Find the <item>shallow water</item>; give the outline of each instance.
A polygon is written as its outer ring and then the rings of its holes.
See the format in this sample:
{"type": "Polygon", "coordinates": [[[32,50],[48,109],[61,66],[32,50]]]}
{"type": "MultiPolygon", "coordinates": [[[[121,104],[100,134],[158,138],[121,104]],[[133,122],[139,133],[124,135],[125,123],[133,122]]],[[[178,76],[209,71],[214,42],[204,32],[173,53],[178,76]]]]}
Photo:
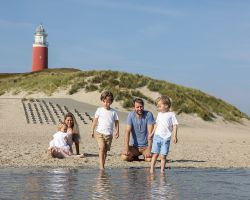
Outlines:
{"type": "Polygon", "coordinates": [[[198,199],[238,199],[250,199],[250,169],[167,169],[165,175],[160,175],[158,168],[155,175],[151,175],[147,168],[131,168],[127,169],[108,169],[104,172],[94,169],[0,169],[0,199],[132,199],[191,199],[193,200],[198,199]]]}

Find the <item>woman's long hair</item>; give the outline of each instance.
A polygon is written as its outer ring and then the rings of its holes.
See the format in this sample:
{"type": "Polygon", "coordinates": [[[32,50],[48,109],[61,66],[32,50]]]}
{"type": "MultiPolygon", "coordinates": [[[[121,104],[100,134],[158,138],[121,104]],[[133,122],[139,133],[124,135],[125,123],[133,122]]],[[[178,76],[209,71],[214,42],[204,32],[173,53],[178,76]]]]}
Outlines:
{"type": "Polygon", "coordinates": [[[70,112],[66,113],[66,115],[64,117],[64,123],[67,117],[71,117],[73,120],[73,124],[72,128],[73,134],[77,134],[80,135],[79,127],[77,122],[74,116],[71,112],[70,112]]]}

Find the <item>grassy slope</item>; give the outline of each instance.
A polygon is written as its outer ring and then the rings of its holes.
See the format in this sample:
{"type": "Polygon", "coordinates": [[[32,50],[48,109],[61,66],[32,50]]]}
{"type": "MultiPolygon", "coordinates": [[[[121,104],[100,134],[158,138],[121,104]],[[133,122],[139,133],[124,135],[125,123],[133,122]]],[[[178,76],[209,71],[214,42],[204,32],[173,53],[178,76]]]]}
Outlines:
{"type": "Polygon", "coordinates": [[[123,107],[127,108],[131,106],[131,100],[133,96],[141,97],[154,104],[154,100],[147,96],[145,96],[137,89],[146,86],[149,90],[158,92],[163,95],[167,95],[171,97],[173,101],[173,109],[178,113],[195,113],[203,119],[206,120],[212,120],[217,116],[215,115],[221,116],[226,120],[239,122],[243,118],[250,119],[247,115],[243,113],[235,107],[218,98],[209,95],[201,91],[181,86],[164,81],[154,79],[140,75],[114,71],[81,71],[73,69],[51,69],[40,72],[19,74],[0,74],[0,95],[10,91],[14,94],[17,94],[22,91],[25,91],[29,93],[43,92],[48,95],[52,95],[57,89],[67,89],[69,94],[73,94],[83,87],[88,92],[97,90],[101,91],[106,90],[112,90],[116,100],[122,102],[123,107]]]}

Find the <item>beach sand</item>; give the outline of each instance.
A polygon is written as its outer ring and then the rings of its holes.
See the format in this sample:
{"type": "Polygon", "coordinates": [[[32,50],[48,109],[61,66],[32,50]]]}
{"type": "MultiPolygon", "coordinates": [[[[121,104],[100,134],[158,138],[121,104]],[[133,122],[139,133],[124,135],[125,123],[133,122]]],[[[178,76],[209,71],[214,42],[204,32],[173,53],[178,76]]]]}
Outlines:
{"type": "MultiPolygon", "coordinates": [[[[58,94],[48,98],[43,95],[33,95],[39,102],[27,100],[22,103],[21,96],[15,96],[8,94],[1,96],[0,101],[0,168],[15,167],[67,167],[98,168],[98,147],[95,139],[91,138],[90,133],[91,121],[86,114],[93,116],[99,102],[99,93],[82,93],[70,96],[63,94],[58,94]],[[59,113],[58,117],[52,112],[56,124],[62,116],[57,104],[66,112],[64,106],[75,115],[79,124],[81,136],[80,148],[80,152],[85,154],[85,158],[77,158],[59,159],[51,158],[47,153],[48,144],[51,139],[53,134],[57,131],[57,126],[53,124],[48,112],[45,108],[42,99],[46,103],[51,111],[53,110],[49,103],[51,103],[59,113]],[[28,105],[32,107],[35,120],[38,124],[33,124],[28,105]],[[42,120],[44,124],[39,124],[39,119],[34,104],[36,104],[42,120]],[[86,124],[84,124],[76,114],[75,109],[84,117],[86,124]],[[45,110],[45,114],[48,118],[48,123],[44,122],[45,117],[41,110],[40,104],[45,110]],[[24,104],[27,110],[29,122],[28,124],[24,110],[24,104]]],[[[246,119],[242,124],[225,122],[219,119],[214,122],[206,122],[195,116],[189,115],[178,115],[177,118],[179,122],[178,137],[179,141],[176,145],[172,143],[170,149],[169,160],[165,167],[184,167],[207,168],[213,167],[224,168],[250,168],[250,122],[246,119]]],[[[149,167],[150,163],[142,161],[126,162],[119,160],[124,147],[124,132],[127,113],[116,101],[112,106],[118,110],[120,119],[120,136],[117,140],[113,139],[112,147],[108,155],[105,168],[126,167],[149,167]]],[[[145,109],[149,108],[156,117],[156,111],[154,107],[146,104],[145,109]]],[[[159,166],[159,161],[156,166],[159,166]]]]}

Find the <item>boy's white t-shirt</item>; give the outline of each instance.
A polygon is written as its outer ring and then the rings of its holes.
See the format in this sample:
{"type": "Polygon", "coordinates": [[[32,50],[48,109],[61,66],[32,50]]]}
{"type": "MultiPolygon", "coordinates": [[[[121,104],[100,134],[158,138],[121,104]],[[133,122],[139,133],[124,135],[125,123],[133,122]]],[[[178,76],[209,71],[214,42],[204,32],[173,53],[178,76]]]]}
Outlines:
{"type": "Polygon", "coordinates": [[[113,133],[114,126],[115,120],[119,120],[117,112],[112,108],[109,109],[109,110],[102,107],[101,107],[99,108],[98,108],[95,114],[95,118],[98,118],[98,122],[97,126],[96,131],[105,135],[112,135],[113,133]]]}
{"type": "Polygon", "coordinates": [[[175,116],[175,113],[171,112],[163,112],[165,113],[159,112],[157,116],[156,121],[157,126],[155,131],[155,135],[159,135],[161,137],[166,140],[170,140],[171,138],[172,131],[173,129],[173,125],[177,125],[178,123],[178,122],[175,116]]]}
{"type": "Polygon", "coordinates": [[[69,145],[66,143],[65,138],[67,135],[67,133],[59,131],[53,135],[53,140],[49,142],[50,147],[57,147],[67,149],[69,149],[69,145]]]}

